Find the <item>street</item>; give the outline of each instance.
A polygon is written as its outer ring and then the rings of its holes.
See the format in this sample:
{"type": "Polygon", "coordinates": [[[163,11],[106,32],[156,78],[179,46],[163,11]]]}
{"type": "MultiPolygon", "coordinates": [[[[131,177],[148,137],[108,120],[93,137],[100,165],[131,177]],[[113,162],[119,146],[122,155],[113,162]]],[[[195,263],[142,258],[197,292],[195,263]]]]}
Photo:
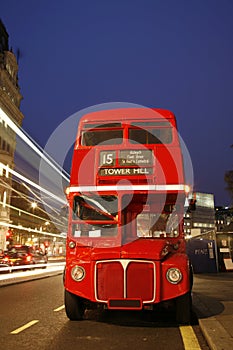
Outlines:
{"type": "MultiPolygon", "coordinates": [[[[88,311],[85,316],[85,320],[78,322],[69,321],[66,316],[63,304],[63,292],[62,275],[7,286],[0,288],[1,312],[0,318],[1,330],[1,349],[13,350],[22,345],[24,350],[35,349],[77,349],[81,350],[96,349],[116,349],[139,350],[154,349],[184,349],[184,330],[175,323],[173,314],[166,310],[160,310],[155,314],[151,312],[130,312],[88,311]]],[[[205,350],[209,349],[201,333],[197,320],[194,315],[191,329],[194,333],[194,341],[198,341],[200,349],[205,350]]],[[[186,333],[191,331],[188,327],[186,333]]]]}

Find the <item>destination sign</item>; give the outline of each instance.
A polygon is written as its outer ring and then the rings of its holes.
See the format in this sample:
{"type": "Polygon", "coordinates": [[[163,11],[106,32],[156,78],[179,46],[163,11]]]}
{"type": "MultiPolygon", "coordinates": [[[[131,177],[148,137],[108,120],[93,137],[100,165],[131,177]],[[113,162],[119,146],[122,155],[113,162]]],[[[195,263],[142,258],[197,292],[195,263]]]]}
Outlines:
{"type": "Polygon", "coordinates": [[[114,166],[118,165],[124,167],[137,165],[138,166],[152,166],[153,162],[152,151],[143,149],[141,150],[120,150],[118,154],[115,150],[102,151],[100,152],[100,156],[99,165],[102,166],[114,166]],[[116,158],[118,158],[118,164],[116,164],[116,158]]]}
{"type": "Polygon", "coordinates": [[[102,176],[125,176],[142,175],[149,175],[153,173],[153,169],[151,168],[140,167],[136,168],[127,168],[123,167],[125,168],[101,168],[99,171],[99,175],[102,176]]]}
{"type": "Polygon", "coordinates": [[[124,166],[131,166],[135,165],[142,166],[149,166],[153,165],[152,152],[151,150],[146,150],[142,149],[144,150],[121,150],[120,153],[119,161],[119,165],[124,166]]]}

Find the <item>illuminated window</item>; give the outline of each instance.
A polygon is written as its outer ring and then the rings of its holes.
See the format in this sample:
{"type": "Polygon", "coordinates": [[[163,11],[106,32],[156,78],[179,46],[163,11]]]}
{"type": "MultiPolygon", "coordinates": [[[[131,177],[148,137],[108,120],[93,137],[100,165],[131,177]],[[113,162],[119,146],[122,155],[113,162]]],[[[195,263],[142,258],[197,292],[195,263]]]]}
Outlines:
{"type": "Polygon", "coordinates": [[[9,175],[9,166],[8,163],[5,171],[6,173],[5,175],[8,179],[9,175]]]}
{"type": "Polygon", "coordinates": [[[7,193],[8,192],[4,191],[3,196],[3,208],[5,208],[6,204],[6,199],[7,193]]]}

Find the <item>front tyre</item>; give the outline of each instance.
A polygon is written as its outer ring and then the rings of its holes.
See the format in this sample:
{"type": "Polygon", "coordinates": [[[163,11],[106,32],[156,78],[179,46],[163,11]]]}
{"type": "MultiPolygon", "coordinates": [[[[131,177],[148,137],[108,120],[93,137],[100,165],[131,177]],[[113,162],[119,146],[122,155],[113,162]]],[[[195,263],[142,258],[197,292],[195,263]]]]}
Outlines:
{"type": "Polygon", "coordinates": [[[66,314],[69,319],[73,321],[82,320],[83,318],[84,313],[85,309],[84,304],[81,298],[76,295],[69,292],[65,289],[64,302],[65,300],[65,308],[66,314]]]}
{"type": "Polygon", "coordinates": [[[175,302],[176,308],[176,319],[177,323],[182,324],[189,324],[191,321],[192,302],[191,292],[189,292],[185,294],[176,298],[175,302]]]}

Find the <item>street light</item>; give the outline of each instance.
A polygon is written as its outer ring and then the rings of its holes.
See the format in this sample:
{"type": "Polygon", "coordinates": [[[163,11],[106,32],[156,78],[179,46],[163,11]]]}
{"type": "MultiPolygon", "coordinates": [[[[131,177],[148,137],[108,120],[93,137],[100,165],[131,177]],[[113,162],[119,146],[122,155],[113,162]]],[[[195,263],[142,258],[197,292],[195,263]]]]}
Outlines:
{"type": "Polygon", "coordinates": [[[37,206],[37,203],[36,202],[32,202],[31,205],[31,206],[34,210],[37,206]]]}
{"type": "MultiPolygon", "coordinates": [[[[31,203],[31,206],[33,210],[33,214],[36,207],[37,209],[37,204],[35,201],[31,203]]],[[[39,246],[40,244],[40,237],[39,239],[39,246]]],[[[35,227],[36,225],[34,221],[35,227]]],[[[36,226],[35,229],[36,231],[36,226]]]]}

